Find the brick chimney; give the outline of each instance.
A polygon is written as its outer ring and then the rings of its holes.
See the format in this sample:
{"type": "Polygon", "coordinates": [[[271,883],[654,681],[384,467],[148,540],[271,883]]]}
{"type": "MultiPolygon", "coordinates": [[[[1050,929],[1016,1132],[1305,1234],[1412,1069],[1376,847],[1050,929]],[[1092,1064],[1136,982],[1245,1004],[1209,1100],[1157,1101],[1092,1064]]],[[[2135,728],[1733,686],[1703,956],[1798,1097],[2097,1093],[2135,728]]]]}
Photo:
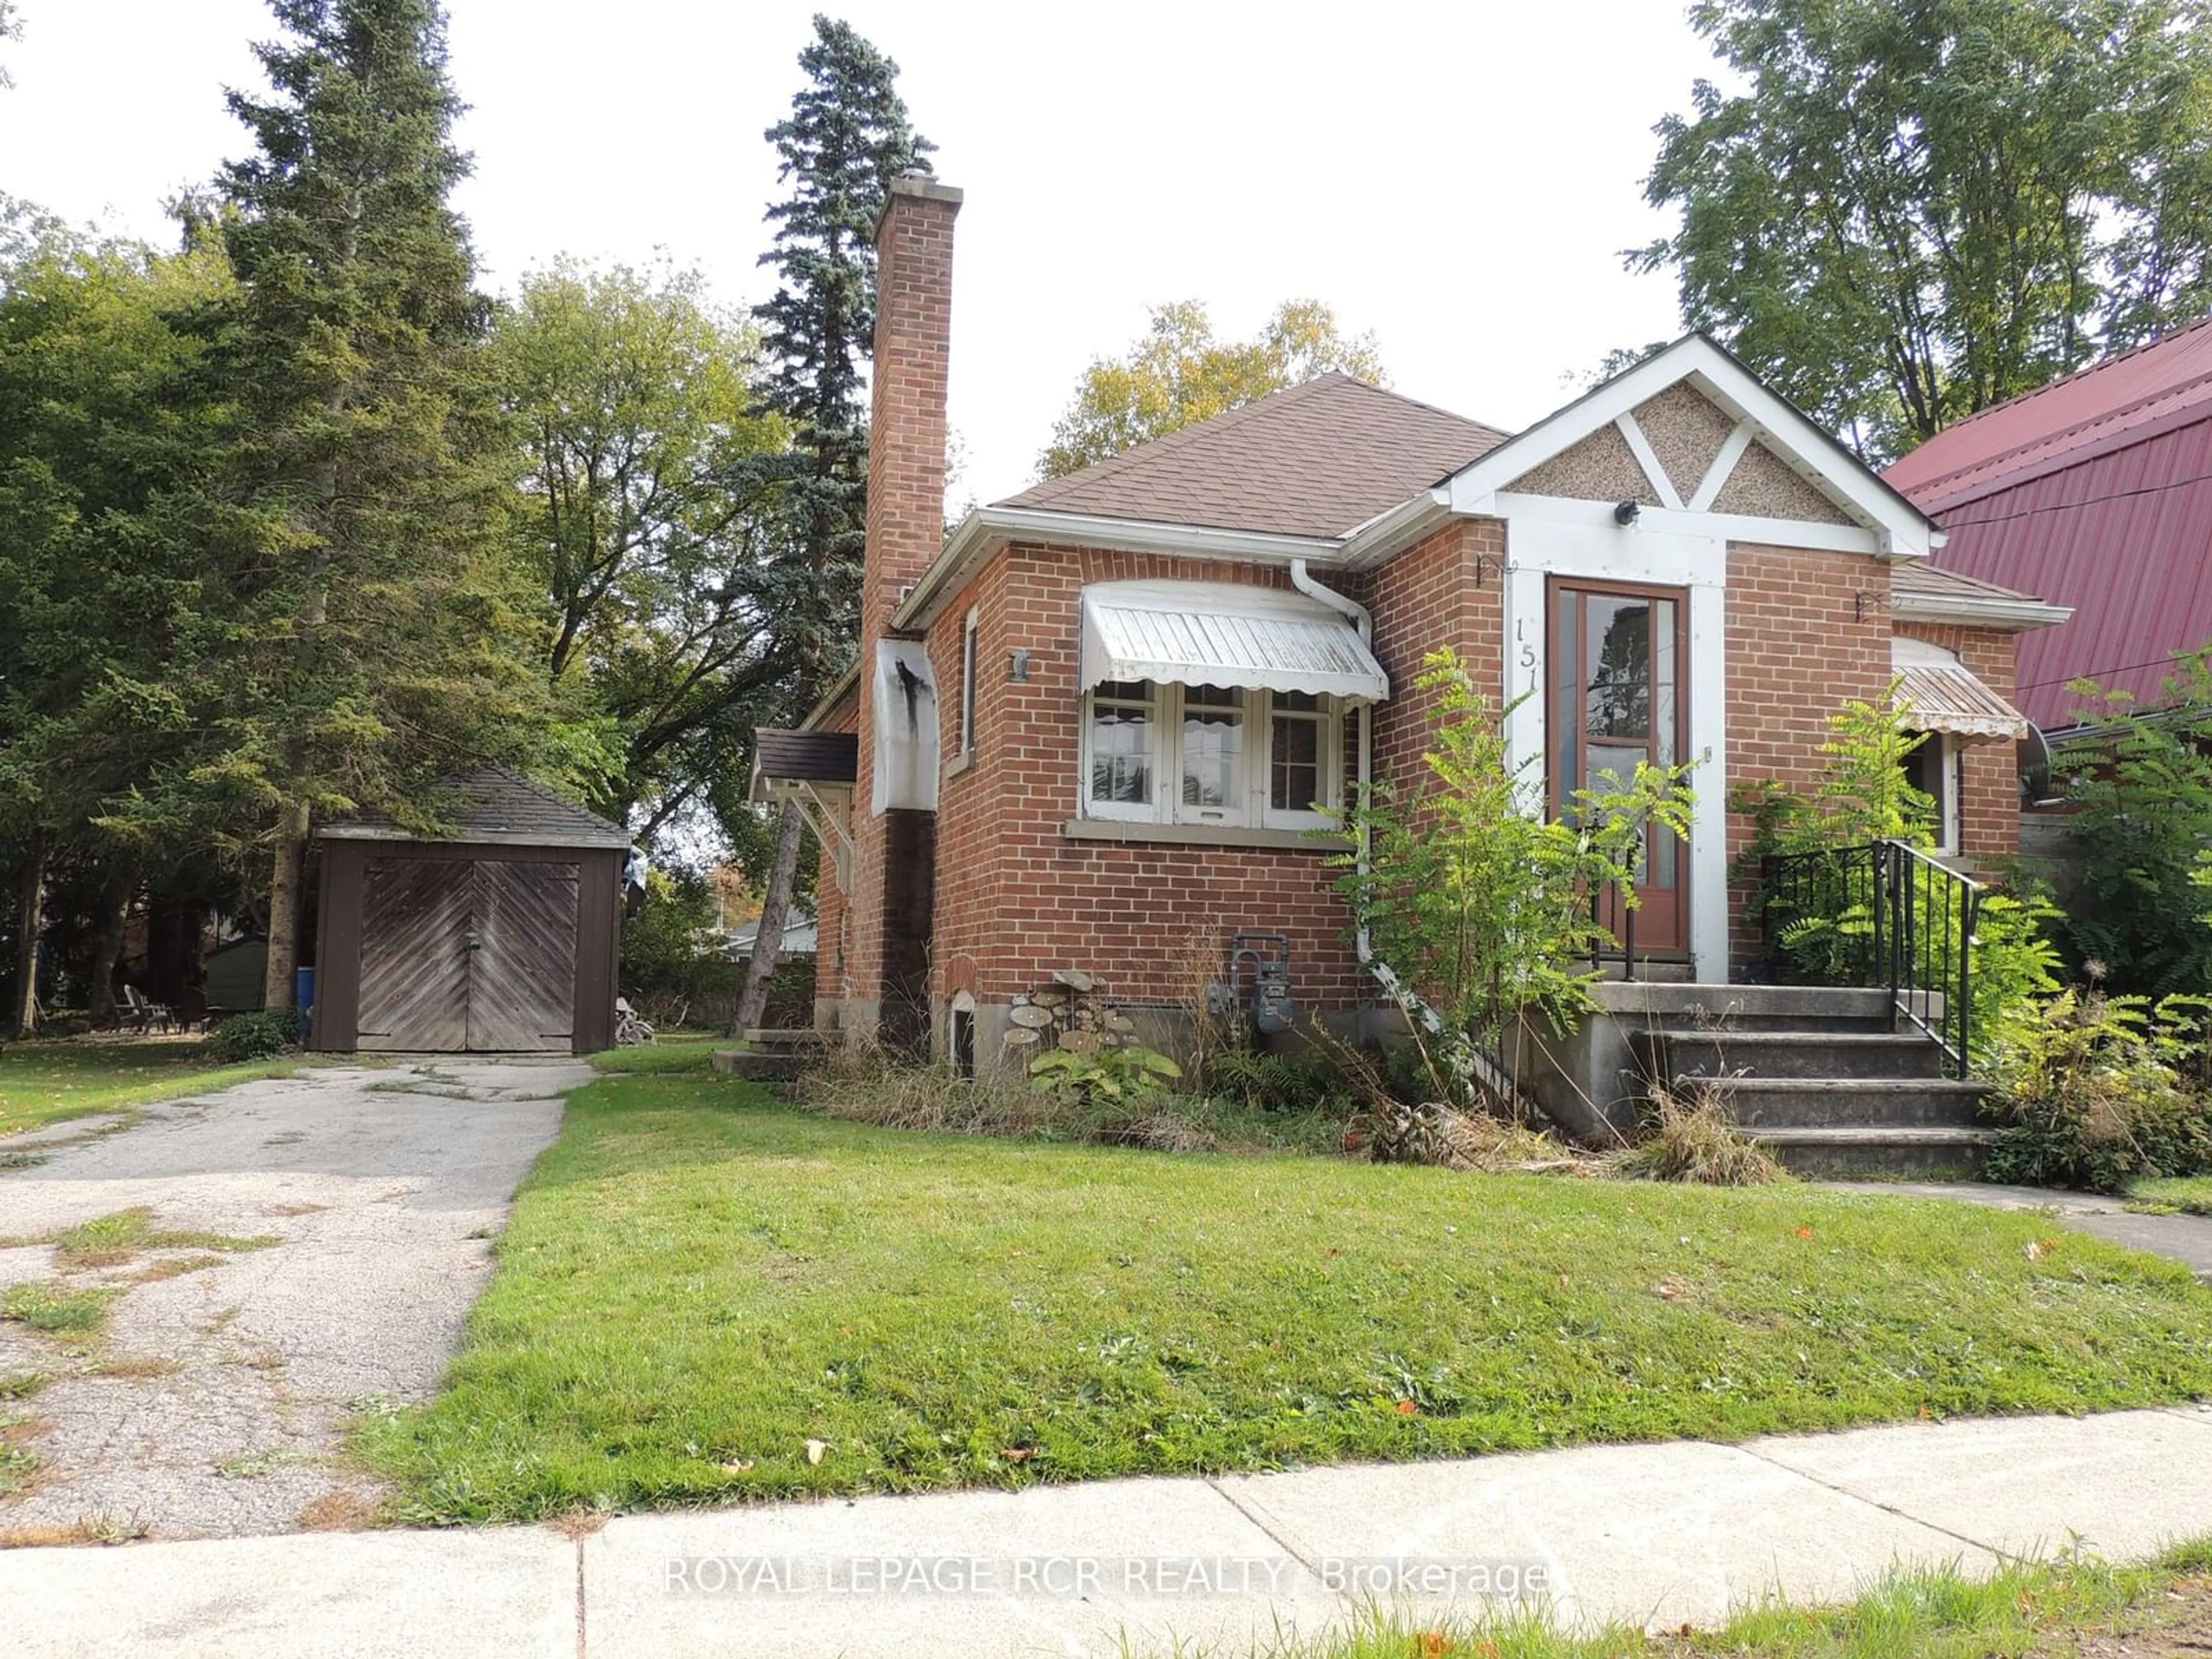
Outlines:
{"type": "Polygon", "coordinates": [[[877,232],[878,275],[866,530],[866,585],[862,599],[862,640],[872,642],[899,600],[900,589],[918,580],[941,550],[947,432],[946,416],[954,226],[963,193],[919,172],[893,181],[877,232]]]}
{"type": "Polygon", "coordinates": [[[892,182],[877,233],[877,302],[860,630],[858,746],[842,1022],[854,1036],[872,1034],[893,1048],[926,1054],[933,1026],[928,977],[934,898],[938,712],[927,659],[920,645],[892,635],[888,624],[904,589],[917,581],[942,550],[953,228],[963,192],[919,172],[892,182]]]}

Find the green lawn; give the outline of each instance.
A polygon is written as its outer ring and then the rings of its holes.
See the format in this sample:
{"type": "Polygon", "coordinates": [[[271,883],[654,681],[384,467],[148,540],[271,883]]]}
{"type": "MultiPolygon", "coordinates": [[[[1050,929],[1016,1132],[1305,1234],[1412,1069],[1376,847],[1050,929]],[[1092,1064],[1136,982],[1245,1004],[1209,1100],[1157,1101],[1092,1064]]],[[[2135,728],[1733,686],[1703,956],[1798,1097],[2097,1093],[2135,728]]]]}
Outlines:
{"type": "Polygon", "coordinates": [[[2212,1540],[2174,1548],[2149,1566],[2116,1566],[2090,1559],[2006,1563],[1988,1577],[1968,1577],[1953,1566],[1894,1568],[1846,1605],[1834,1607],[1765,1607],[1742,1613],[1717,1631],[1644,1632],[1622,1627],[1577,1637],[1535,1611],[1424,1626],[1381,1615],[1319,1638],[1272,1643],[1254,1650],[1255,1659],[1997,1659],[2010,1656],[2172,1655],[2202,1653],[2212,1632],[2212,1540]]]}
{"type": "Polygon", "coordinates": [[[684,1030],[660,1035],[653,1044],[602,1051],[588,1057],[588,1063],[601,1072],[637,1073],[699,1070],[707,1065],[713,1050],[737,1046],[734,1040],[721,1033],[684,1030]]]}
{"type": "Polygon", "coordinates": [[[0,1051],[0,1143],[11,1134],[67,1119],[122,1109],[257,1079],[288,1074],[301,1066],[298,1060],[216,1066],[204,1060],[201,1043],[111,1042],[75,1040],[10,1043],[0,1051]]]}
{"type": "Polygon", "coordinates": [[[2140,1203],[2166,1206],[2191,1214],[2212,1216],[2212,1176],[2141,1179],[2131,1183],[2128,1189],[2129,1198],[2140,1203]]]}
{"type": "Polygon", "coordinates": [[[397,1514],[410,1522],[538,1517],[581,1505],[602,1508],[1447,1455],[1591,1441],[1746,1436],[1937,1414],[2100,1409],[2212,1395],[2212,1299],[2184,1269],[2007,1212],[1782,1188],[1725,1190],[1540,1177],[1482,1177],[1323,1158],[1188,1156],[895,1132],[808,1116],[742,1085],[666,1073],[607,1078],[570,1097],[562,1134],[526,1184],[443,1399],[364,1425],[363,1452],[402,1487],[397,1514]]]}

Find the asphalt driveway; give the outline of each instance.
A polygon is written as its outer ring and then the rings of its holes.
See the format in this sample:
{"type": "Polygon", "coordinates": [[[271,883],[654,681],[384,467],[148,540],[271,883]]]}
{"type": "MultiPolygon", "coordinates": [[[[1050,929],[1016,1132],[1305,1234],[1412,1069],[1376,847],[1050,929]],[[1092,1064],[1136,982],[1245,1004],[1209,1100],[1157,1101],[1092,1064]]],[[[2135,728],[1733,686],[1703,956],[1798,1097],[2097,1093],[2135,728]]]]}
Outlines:
{"type": "Polygon", "coordinates": [[[20,1319],[0,1320],[0,1457],[14,1448],[14,1471],[0,1461],[0,1537],[21,1542],[78,1537],[205,1538],[358,1524],[381,1494],[337,1457],[343,1425],[356,1414],[429,1399],[492,1265],[491,1238],[504,1223],[515,1187],[558,1130],[561,1093],[590,1079],[580,1064],[470,1060],[317,1071],[149,1108],[136,1119],[74,1121],[7,1144],[44,1160],[0,1175],[0,1291],[30,1284],[112,1292],[101,1329],[37,1330],[20,1319]],[[130,1211],[151,1212],[109,1225],[122,1243],[71,1253],[37,1239],[130,1211]]]}

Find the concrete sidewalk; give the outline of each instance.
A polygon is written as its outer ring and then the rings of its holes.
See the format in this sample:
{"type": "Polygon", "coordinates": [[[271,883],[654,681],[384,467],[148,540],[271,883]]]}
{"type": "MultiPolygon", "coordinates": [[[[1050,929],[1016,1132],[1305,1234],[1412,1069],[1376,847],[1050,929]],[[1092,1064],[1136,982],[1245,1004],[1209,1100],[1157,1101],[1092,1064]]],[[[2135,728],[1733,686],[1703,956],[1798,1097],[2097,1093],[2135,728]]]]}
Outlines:
{"type": "Polygon", "coordinates": [[[1566,1620],[1705,1624],[1761,1595],[1832,1601],[1897,1561],[1954,1561],[1986,1570],[2002,1555],[2048,1554],[2073,1541],[2114,1560],[2145,1557],[2172,1540],[2212,1532],[2212,1410],[2183,1407],[2075,1419],[2040,1418],[1924,1424],[1727,1445],[1680,1443],[1212,1480],[1158,1480],[623,1517],[581,1539],[550,1528],[327,1534],[0,1553],[0,1653],[19,1659],[130,1654],[136,1659],[369,1659],[369,1656],[552,1659],[855,1655],[1089,1656],[1208,1646],[1230,1654],[1282,1632],[1319,1632],[1377,1589],[1417,1617],[1468,1605],[1484,1589],[1537,1592],[1566,1620]]]}

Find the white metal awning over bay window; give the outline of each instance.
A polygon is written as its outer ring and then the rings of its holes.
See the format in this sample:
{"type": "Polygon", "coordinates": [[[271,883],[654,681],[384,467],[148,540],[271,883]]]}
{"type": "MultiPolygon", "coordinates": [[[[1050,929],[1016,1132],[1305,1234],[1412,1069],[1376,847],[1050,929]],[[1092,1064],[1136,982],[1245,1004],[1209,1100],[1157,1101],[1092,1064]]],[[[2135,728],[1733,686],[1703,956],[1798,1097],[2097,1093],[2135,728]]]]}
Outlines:
{"type": "Polygon", "coordinates": [[[1096,583],[1083,589],[1080,668],[1084,690],[1108,683],[1143,682],[1264,690],[1377,702],[1389,697],[1389,680],[1373,653],[1346,616],[1304,594],[1239,584],[1172,581],[1096,583]]]}

